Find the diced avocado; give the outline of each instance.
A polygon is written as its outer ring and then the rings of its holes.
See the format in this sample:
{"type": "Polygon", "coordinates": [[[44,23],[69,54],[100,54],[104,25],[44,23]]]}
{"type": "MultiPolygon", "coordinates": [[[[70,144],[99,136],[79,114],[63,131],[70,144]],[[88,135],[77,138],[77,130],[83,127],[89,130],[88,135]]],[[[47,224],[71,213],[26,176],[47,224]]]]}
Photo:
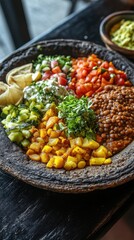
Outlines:
{"type": "Polygon", "coordinates": [[[15,131],[17,132],[12,132],[8,135],[9,139],[13,142],[20,143],[23,139],[23,134],[22,133],[18,131],[19,132],[15,131]]]}
{"type": "Polygon", "coordinates": [[[19,115],[18,118],[18,122],[20,122],[28,119],[30,117],[26,114],[22,114],[24,115],[19,115]]]}
{"type": "Polygon", "coordinates": [[[23,114],[21,115],[25,114],[29,114],[29,110],[27,109],[22,109],[20,112],[20,114],[23,114]]]}
{"type": "Polygon", "coordinates": [[[15,111],[14,110],[11,114],[11,118],[16,118],[17,116],[17,112],[15,111]]]}
{"type": "Polygon", "coordinates": [[[29,106],[29,108],[31,111],[36,104],[34,101],[32,101],[29,106]]]}
{"type": "Polygon", "coordinates": [[[44,109],[44,105],[40,103],[41,104],[36,104],[35,107],[36,109],[41,110],[42,110],[43,107],[44,109]]]}
{"type": "Polygon", "coordinates": [[[22,133],[26,139],[30,138],[31,134],[29,130],[22,130],[22,133]]]}
{"type": "Polygon", "coordinates": [[[38,116],[37,116],[34,114],[30,114],[29,120],[32,121],[37,121],[38,120],[38,116]]]}
{"type": "Polygon", "coordinates": [[[28,147],[30,145],[30,141],[28,139],[24,139],[21,143],[22,146],[24,147],[28,147]]]}
{"type": "Polygon", "coordinates": [[[7,114],[6,121],[9,122],[10,122],[12,117],[11,118],[11,114],[9,114],[8,116],[7,114]]]}
{"type": "Polygon", "coordinates": [[[8,114],[12,107],[12,105],[9,105],[7,106],[2,109],[2,111],[6,116],[8,114]]]}

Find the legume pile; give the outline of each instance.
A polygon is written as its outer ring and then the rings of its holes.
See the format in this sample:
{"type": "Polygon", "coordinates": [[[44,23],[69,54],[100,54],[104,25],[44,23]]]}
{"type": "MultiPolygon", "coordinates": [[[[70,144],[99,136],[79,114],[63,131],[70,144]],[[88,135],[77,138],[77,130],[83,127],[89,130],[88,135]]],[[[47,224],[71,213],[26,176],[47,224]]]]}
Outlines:
{"type": "Polygon", "coordinates": [[[124,148],[133,140],[134,136],[134,88],[132,87],[111,86],[113,85],[109,86],[106,86],[102,92],[98,93],[92,98],[92,102],[93,102],[92,108],[95,112],[97,116],[98,120],[99,129],[98,133],[101,137],[100,142],[103,142],[112,153],[114,154],[118,152],[124,148]]]}
{"type": "Polygon", "coordinates": [[[5,88],[0,89],[0,102],[2,123],[10,140],[18,144],[22,147],[31,160],[44,163],[47,168],[63,168],[66,170],[71,170],[77,168],[82,168],[95,165],[110,164],[112,161],[111,156],[126,147],[134,138],[134,88],[129,81],[125,72],[118,69],[110,62],[104,61],[93,54],[87,57],[80,57],[76,59],[66,56],[49,56],[39,55],[36,61],[33,62],[33,68],[31,72],[31,65],[29,71],[26,77],[26,72],[30,65],[23,66],[23,73],[21,66],[20,74],[18,68],[8,75],[8,85],[11,76],[12,83],[16,82],[17,88],[25,84],[20,84],[24,77],[27,85],[20,88],[21,93],[23,92],[24,96],[19,105],[16,101],[13,106],[11,97],[8,101],[3,101],[5,88]],[[3,102],[8,102],[8,105],[2,105],[3,102]]]}

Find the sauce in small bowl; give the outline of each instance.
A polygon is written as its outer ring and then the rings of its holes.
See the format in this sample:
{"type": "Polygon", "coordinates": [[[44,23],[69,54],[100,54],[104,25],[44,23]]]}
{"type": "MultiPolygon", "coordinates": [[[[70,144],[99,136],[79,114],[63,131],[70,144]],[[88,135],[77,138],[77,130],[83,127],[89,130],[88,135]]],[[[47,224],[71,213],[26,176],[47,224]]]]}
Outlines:
{"type": "Polygon", "coordinates": [[[129,58],[134,59],[134,11],[119,11],[121,12],[116,12],[109,15],[105,18],[103,20],[100,25],[100,34],[103,41],[108,49],[114,50],[129,58]]]}

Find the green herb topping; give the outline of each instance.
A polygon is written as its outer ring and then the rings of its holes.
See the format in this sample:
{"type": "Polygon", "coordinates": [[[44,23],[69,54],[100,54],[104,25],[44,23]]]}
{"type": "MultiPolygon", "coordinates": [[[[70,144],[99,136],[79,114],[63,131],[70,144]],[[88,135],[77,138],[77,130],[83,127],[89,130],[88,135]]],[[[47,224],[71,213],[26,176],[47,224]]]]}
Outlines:
{"type": "Polygon", "coordinates": [[[70,136],[76,137],[78,136],[90,138],[95,139],[95,134],[97,127],[96,121],[96,117],[94,111],[90,108],[92,103],[90,102],[88,98],[84,97],[82,97],[79,99],[72,95],[69,95],[64,98],[63,102],[61,102],[58,106],[59,113],[58,114],[59,117],[64,119],[65,123],[67,126],[67,135],[70,136]]]}

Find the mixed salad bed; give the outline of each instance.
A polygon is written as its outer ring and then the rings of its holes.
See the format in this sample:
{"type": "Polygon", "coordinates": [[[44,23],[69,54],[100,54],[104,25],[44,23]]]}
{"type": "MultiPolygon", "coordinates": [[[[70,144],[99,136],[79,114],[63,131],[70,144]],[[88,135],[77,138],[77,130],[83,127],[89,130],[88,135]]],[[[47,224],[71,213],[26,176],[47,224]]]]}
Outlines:
{"type": "Polygon", "coordinates": [[[98,131],[97,115],[92,108],[92,97],[99,92],[103,91],[104,87],[108,85],[127,86],[132,86],[127,78],[126,73],[120,70],[116,69],[112,62],[104,61],[93,54],[87,57],[79,57],[75,59],[70,56],[51,56],[39,55],[37,59],[32,63],[15,68],[8,73],[6,79],[7,84],[0,82],[0,97],[1,121],[10,140],[21,146],[31,160],[38,161],[45,163],[46,167],[52,168],[63,168],[67,170],[78,168],[83,168],[90,165],[95,165],[110,164],[112,153],[101,141],[98,131]]]}

